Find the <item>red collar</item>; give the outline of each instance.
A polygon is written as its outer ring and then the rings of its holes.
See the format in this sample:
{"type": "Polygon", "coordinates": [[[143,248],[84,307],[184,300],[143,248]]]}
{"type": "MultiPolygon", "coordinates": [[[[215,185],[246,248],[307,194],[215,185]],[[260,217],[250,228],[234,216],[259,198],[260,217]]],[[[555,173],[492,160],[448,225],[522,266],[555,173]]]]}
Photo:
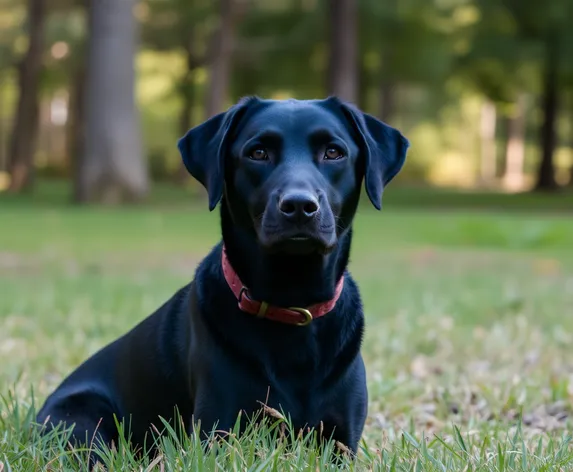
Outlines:
{"type": "Polygon", "coordinates": [[[334,297],[326,302],[318,303],[306,308],[292,307],[286,308],[270,305],[266,302],[261,302],[251,299],[248,294],[248,290],[243,284],[239,277],[232,267],[227,257],[225,246],[223,246],[222,255],[222,264],[224,276],[228,284],[238,301],[238,305],[241,310],[259,317],[294,325],[304,326],[309,324],[314,319],[323,316],[332,310],[339,298],[343,288],[344,282],[344,277],[341,277],[336,287],[334,297]]]}

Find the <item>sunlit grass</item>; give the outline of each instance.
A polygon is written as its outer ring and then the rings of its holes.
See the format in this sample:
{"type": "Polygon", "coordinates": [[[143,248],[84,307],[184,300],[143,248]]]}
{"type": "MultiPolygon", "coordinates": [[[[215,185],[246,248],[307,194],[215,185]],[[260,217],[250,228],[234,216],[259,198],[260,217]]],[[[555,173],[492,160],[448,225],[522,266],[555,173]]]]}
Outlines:
{"type": "MultiPolygon", "coordinates": [[[[343,470],[569,470],[573,468],[570,440],[573,390],[573,371],[570,352],[573,336],[573,221],[565,208],[553,217],[546,211],[526,211],[528,196],[515,203],[515,212],[499,212],[486,197],[467,196],[476,212],[419,205],[421,201],[448,201],[440,192],[423,197],[419,189],[417,205],[408,203],[404,189],[388,193],[382,213],[363,205],[357,218],[351,270],[360,285],[368,321],[363,353],[366,361],[370,399],[369,417],[357,461],[341,458],[343,470]]],[[[182,191],[161,190],[151,206],[127,208],[77,208],[67,205],[60,188],[51,202],[0,201],[0,391],[0,462],[6,470],[81,470],[87,452],[66,450],[66,433],[41,438],[31,426],[36,408],[69,371],[98,349],[130,329],[192,278],[196,265],[219,237],[217,212],[207,213],[200,202],[181,201],[182,191]]],[[[106,470],[329,470],[336,468],[306,434],[289,446],[282,436],[291,434],[287,419],[252,428],[243,436],[205,442],[201,448],[197,437],[162,436],[158,457],[138,458],[125,443],[103,454],[106,470]]]]}
{"type": "Polygon", "coordinates": [[[32,423],[33,409],[21,406],[13,398],[5,397],[2,402],[6,412],[0,420],[3,431],[1,464],[8,470],[57,470],[76,471],[85,470],[89,455],[97,454],[98,459],[95,470],[172,470],[176,471],[197,470],[215,471],[228,470],[278,471],[283,470],[312,471],[345,470],[415,470],[434,471],[493,470],[497,471],[516,470],[568,470],[573,463],[570,436],[566,435],[526,442],[520,421],[510,432],[498,427],[482,438],[463,433],[459,428],[453,426],[451,435],[430,437],[403,430],[399,440],[372,448],[362,440],[358,456],[350,456],[344,445],[333,441],[318,442],[314,431],[295,431],[287,418],[265,416],[259,424],[249,423],[245,431],[239,435],[237,425],[224,436],[212,433],[206,440],[195,433],[188,434],[181,428],[174,429],[164,421],[152,434],[150,443],[157,447],[154,454],[141,455],[142,450],[134,450],[125,438],[125,425],[116,423],[121,434],[117,445],[107,448],[93,442],[86,447],[73,449],[68,446],[70,430],[61,428],[41,437],[38,429],[32,423]]]}

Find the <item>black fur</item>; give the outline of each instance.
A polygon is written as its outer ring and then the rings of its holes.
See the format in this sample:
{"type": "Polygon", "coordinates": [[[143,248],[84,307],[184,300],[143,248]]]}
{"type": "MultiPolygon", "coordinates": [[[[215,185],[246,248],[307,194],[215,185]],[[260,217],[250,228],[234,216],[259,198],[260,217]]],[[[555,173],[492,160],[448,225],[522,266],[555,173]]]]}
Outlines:
{"type": "Polygon", "coordinates": [[[113,414],[129,423],[132,443],[143,446],[151,424],[162,430],[158,416],[173,421],[176,407],[188,431],[199,420],[203,431],[231,429],[240,410],[249,415],[260,409],[260,401],[289,414],[296,428],[317,427],[322,421],[325,436],[333,437],[356,451],[367,413],[367,394],[365,370],[360,350],[364,327],[362,307],[358,289],[347,269],[354,217],[363,179],[371,202],[379,209],[384,186],[401,170],[409,143],[399,132],[333,97],[324,100],[302,101],[276,101],[248,98],[190,131],[178,142],[182,157],[188,171],[208,189],[210,210],[220,202],[222,239],[201,262],[192,281],[135,328],[94,355],[70,374],[47,400],[37,417],[38,422],[75,424],[74,437],[80,442],[97,438],[108,444],[118,439],[113,414]],[[306,306],[332,298],[339,276],[345,276],[344,289],[333,311],[303,327],[266,320],[241,311],[222,274],[221,253],[224,241],[230,262],[254,298],[281,306],[306,306]],[[252,154],[267,158],[253,161],[252,154]]]}

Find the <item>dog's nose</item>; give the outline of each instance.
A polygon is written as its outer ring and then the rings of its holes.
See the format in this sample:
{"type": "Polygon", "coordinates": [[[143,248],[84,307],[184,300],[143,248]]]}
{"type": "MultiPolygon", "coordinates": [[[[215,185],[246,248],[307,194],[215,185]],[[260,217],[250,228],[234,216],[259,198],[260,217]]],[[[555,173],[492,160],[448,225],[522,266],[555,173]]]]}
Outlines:
{"type": "Polygon", "coordinates": [[[292,221],[304,222],[313,218],[318,213],[319,207],[318,201],[311,193],[299,191],[294,193],[288,193],[281,198],[279,202],[279,210],[283,216],[292,221]]]}

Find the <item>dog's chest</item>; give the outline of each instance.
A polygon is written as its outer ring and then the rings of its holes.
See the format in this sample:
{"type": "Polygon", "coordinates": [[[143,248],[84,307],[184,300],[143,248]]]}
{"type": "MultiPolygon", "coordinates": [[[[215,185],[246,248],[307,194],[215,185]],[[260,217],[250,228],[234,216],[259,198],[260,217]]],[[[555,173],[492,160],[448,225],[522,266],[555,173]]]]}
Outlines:
{"type": "Polygon", "coordinates": [[[319,424],[324,415],[323,406],[319,395],[313,395],[312,391],[297,392],[290,390],[280,392],[276,391],[275,395],[269,394],[268,406],[289,417],[294,427],[298,429],[308,426],[313,427],[319,424]]]}
{"type": "Polygon", "coordinates": [[[301,369],[280,373],[272,371],[267,373],[266,377],[267,391],[268,395],[266,405],[290,416],[294,426],[300,428],[309,425],[313,426],[318,425],[324,415],[324,393],[321,387],[323,377],[320,373],[310,369],[301,369]]]}

